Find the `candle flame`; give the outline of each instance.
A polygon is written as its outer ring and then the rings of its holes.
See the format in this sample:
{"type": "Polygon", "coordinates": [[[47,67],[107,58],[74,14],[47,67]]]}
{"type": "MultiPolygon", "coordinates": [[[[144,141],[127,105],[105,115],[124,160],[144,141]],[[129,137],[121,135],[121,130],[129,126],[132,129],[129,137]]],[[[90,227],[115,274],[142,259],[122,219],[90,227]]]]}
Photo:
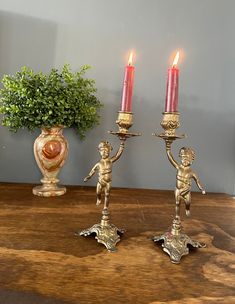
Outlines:
{"type": "Polygon", "coordinates": [[[179,59],[179,51],[178,51],[175,56],[172,66],[173,68],[176,67],[179,59]]]}
{"type": "Polygon", "coordinates": [[[131,66],[133,62],[133,52],[131,52],[129,56],[128,65],[131,66]]]}

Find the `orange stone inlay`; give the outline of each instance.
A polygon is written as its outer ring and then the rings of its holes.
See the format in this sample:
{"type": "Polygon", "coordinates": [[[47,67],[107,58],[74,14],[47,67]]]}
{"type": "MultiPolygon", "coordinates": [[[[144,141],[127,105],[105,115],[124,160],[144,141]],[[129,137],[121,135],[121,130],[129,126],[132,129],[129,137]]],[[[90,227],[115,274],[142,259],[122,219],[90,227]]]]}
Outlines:
{"type": "Polygon", "coordinates": [[[45,157],[49,159],[52,159],[59,155],[61,151],[62,147],[61,143],[60,142],[55,140],[50,140],[52,141],[48,141],[44,146],[42,150],[42,152],[45,157]]]}

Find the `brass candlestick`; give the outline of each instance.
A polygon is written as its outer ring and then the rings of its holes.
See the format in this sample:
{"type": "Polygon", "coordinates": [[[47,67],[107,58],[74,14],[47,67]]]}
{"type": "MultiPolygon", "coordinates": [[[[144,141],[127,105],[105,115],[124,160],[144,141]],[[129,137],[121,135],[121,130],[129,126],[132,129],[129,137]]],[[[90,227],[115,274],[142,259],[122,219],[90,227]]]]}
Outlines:
{"type": "Polygon", "coordinates": [[[128,130],[132,126],[133,122],[133,114],[129,112],[119,112],[117,121],[116,122],[120,129],[116,132],[110,131],[108,132],[116,136],[120,139],[120,145],[118,150],[114,156],[110,157],[110,153],[112,149],[111,144],[106,141],[103,141],[99,144],[98,149],[101,156],[101,160],[93,167],[88,175],[84,180],[85,182],[89,179],[98,171],[98,181],[96,190],[97,196],[97,200],[96,205],[99,205],[101,202],[101,195],[103,191],[105,196],[104,203],[104,209],[103,207],[101,222],[92,226],[92,227],[84,230],[80,232],[80,236],[87,236],[95,232],[97,241],[105,245],[108,251],[112,252],[116,251],[115,245],[121,240],[119,234],[124,232],[124,230],[118,228],[114,225],[110,223],[109,200],[111,187],[112,177],[112,164],[120,158],[123,152],[126,139],[135,136],[139,136],[141,133],[129,133],[128,130]]]}
{"type": "Polygon", "coordinates": [[[188,236],[180,231],[182,230],[180,216],[180,204],[182,200],[185,204],[186,210],[186,215],[190,216],[191,190],[191,180],[194,179],[197,185],[204,195],[205,191],[201,184],[197,175],[190,167],[195,157],[194,151],[190,148],[184,147],[180,149],[179,155],[181,159],[181,163],[178,163],[174,158],[172,154],[171,147],[172,143],[177,139],[184,138],[186,135],[176,135],[176,129],[180,126],[179,119],[179,112],[164,112],[161,124],[165,131],[161,134],[152,134],[163,139],[166,145],[166,151],[168,158],[171,163],[177,170],[176,182],[175,197],[176,202],[175,211],[175,217],[170,230],[162,235],[152,237],[153,242],[163,241],[162,246],[164,251],[168,253],[173,263],[179,263],[182,256],[186,255],[190,252],[187,246],[189,244],[197,248],[201,248],[207,246],[204,244],[193,240],[188,236]]]}

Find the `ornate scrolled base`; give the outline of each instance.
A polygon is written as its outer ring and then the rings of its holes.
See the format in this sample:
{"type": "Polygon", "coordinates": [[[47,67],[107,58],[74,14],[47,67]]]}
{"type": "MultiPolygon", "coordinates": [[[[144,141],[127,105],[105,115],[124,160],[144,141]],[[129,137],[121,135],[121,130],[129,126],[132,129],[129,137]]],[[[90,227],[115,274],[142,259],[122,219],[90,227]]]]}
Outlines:
{"type": "Polygon", "coordinates": [[[190,237],[183,233],[175,234],[171,231],[163,234],[163,235],[151,237],[154,242],[162,241],[163,240],[162,246],[164,251],[169,255],[172,263],[176,263],[176,264],[180,263],[182,256],[189,254],[189,249],[187,246],[188,244],[196,248],[202,248],[206,247],[206,245],[197,241],[192,240],[190,237]]]}
{"type": "Polygon", "coordinates": [[[122,229],[117,228],[116,226],[112,224],[104,225],[99,224],[95,224],[90,228],[84,230],[79,233],[82,236],[89,236],[90,234],[95,233],[96,234],[95,239],[96,237],[98,243],[102,243],[107,249],[110,252],[115,252],[116,250],[115,245],[120,241],[120,237],[118,233],[124,233],[124,230],[122,229]]]}

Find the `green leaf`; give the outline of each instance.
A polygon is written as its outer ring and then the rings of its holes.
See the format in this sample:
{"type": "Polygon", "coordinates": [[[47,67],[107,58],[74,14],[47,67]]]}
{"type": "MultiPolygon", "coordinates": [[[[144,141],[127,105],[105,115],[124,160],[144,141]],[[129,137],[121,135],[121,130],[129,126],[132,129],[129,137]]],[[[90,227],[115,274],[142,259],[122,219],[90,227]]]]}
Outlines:
{"type": "Polygon", "coordinates": [[[43,74],[42,72],[36,73],[30,68],[25,66],[13,75],[4,75],[2,79],[3,88],[0,91],[0,113],[3,114],[2,119],[2,125],[7,126],[10,130],[15,132],[21,128],[27,128],[32,131],[36,128],[45,126],[50,127],[57,125],[63,125],[69,127],[75,128],[81,137],[84,137],[86,131],[98,124],[99,120],[99,110],[102,104],[94,94],[97,91],[94,80],[85,78],[85,73],[91,67],[85,64],[79,71],[73,72],[68,64],[65,64],[61,71],[53,69],[47,74],[43,74]]]}

